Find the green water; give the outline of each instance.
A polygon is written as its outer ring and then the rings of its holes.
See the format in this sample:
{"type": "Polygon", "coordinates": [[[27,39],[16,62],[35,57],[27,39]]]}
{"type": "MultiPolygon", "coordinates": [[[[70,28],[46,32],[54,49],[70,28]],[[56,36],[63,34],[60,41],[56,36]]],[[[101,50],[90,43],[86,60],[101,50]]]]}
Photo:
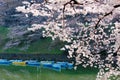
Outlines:
{"type": "Polygon", "coordinates": [[[0,66],[0,80],[95,80],[96,76],[98,70],[97,69],[89,68],[85,69],[81,67],[77,70],[76,71],[74,70],[62,70],[61,72],[57,72],[49,69],[39,68],[41,67],[36,68],[38,67],[34,67],[24,66],[25,67],[21,66],[14,66],[10,65],[12,66],[0,66]]]}

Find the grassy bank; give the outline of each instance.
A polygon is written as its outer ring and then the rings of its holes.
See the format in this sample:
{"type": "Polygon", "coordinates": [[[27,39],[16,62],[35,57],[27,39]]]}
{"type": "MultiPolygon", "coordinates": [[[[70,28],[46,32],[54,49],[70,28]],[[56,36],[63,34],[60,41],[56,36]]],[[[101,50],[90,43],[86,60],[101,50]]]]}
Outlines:
{"type": "Polygon", "coordinates": [[[20,47],[19,46],[10,48],[6,50],[5,50],[1,52],[10,53],[28,53],[26,54],[31,53],[29,54],[33,53],[37,53],[48,54],[62,54],[63,52],[64,51],[60,51],[60,49],[63,45],[63,43],[59,43],[56,45],[54,46],[56,47],[50,47],[51,43],[52,45],[52,40],[48,38],[44,39],[41,39],[35,42],[31,43],[29,47],[27,48],[29,49],[24,50],[20,50],[20,47]]]}
{"type": "Polygon", "coordinates": [[[0,38],[5,39],[9,30],[7,29],[9,28],[3,27],[0,26],[0,38]]]}
{"type": "Polygon", "coordinates": [[[3,50],[3,47],[7,41],[7,35],[9,31],[8,28],[4,27],[1,27],[0,25],[0,52],[4,51],[3,50]]]}
{"type": "MultiPolygon", "coordinates": [[[[0,53],[44,53],[55,54],[57,54],[55,53],[60,54],[64,52],[60,51],[60,49],[63,45],[63,43],[59,42],[58,43],[54,45],[52,44],[52,40],[50,38],[42,39],[39,40],[30,44],[29,48],[25,50],[21,50],[21,46],[17,46],[4,50],[3,49],[5,44],[5,42],[6,44],[9,39],[8,40],[7,35],[9,31],[7,27],[0,27],[0,53]]],[[[25,45],[24,43],[23,45],[25,45]]]]}
{"type": "Polygon", "coordinates": [[[25,66],[27,67],[13,66],[0,66],[0,80],[95,80],[96,75],[98,70],[93,68],[91,68],[83,69],[81,66],[77,71],[73,70],[62,70],[62,72],[57,72],[52,70],[40,68],[25,66]]]}

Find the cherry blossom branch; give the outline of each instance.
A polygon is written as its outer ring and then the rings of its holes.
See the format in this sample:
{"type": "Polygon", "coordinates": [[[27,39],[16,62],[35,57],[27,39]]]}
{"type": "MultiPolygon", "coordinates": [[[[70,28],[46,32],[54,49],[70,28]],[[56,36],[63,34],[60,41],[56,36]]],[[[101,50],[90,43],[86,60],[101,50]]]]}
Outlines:
{"type": "Polygon", "coordinates": [[[106,15],[102,15],[104,16],[100,18],[97,22],[95,26],[95,30],[96,29],[101,21],[106,17],[110,15],[112,15],[113,11],[117,8],[120,7],[120,4],[113,6],[114,7],[110,12],[105,14],[106,15]]]}
{"type": "Polygon", "coordinates": [[[111,14],[112,16],[113,11],[114,10],[110,11],[111,12],[104,14],[106,15],[102,15],[104,16],[100,18],[97,22],[95,26],[95,28],[96,30],[99,24],[103,19],[111,14]]]}
{"type": "Polygon", "coordinates": [[[115,53],[118,53],[120,49],[120,45],[119,47],[115,53]]]}
{"type": "MultiPolygon", "coordinates": [[[[75,0],[70,0],[69,2],[65,3],[63,9],[63,14],[65,10],[65,7],[69,4],[73,7],[75,7],[73,5],[75,4],[80,5],[84,5],[80,3],[75,0]]],[[[74,9],[75,8],[73,8],[73,9],[74,9]]]]}
{"type": "Polygon", "coordinates": [[[64,26],[64,14],[66,6],[69,4],[71,5],[71,8],[72,6],[74,11],[75,11],[74,6],[74,4],[80,5],[84,5],[80,3],[75,0],[70,0],[70,1],[64,4],[63,11],[63,18],[62,16],[63,22],[63,28],[64,26]]]}
{"type": "Polygon", "coordinates": [[[116,8],[120,7],[120,4],[116,5],[113,7],[116,8]]]}

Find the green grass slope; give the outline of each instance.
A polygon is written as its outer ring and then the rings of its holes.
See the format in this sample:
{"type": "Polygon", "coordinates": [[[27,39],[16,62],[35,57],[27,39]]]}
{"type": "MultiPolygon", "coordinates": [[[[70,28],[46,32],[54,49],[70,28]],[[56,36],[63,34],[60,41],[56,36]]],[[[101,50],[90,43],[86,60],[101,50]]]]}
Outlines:
{"type": "Polygon", "coordinates": [[[29,54],[33,53],[32,54],[36,53],[49,54],[62,54],[63,52],[64,51],[60,51],[60,49],[63,45],[63,43],[60,43],[58,44],[54,47],[50,47],[52,40],[48,38],[44,39],[41,39],[35,42],[31,43],[29,47],[27,48],[29,49],[24,50],[20,50],[20,47],[19,46],[10,48],[3,51],[1,52],[10,53],[28,53],[26,54],[31,53],[29,54]]]}
{"type": "MultiPolygon", "coordinates": [[[[9,31],[7,27],[0,27],[0,53],[44,53],[45,55],[45,53],[49,54],[47,53],[52,54],[60,54],[64,52],[60,51],[60,49],[63,45],[63,43],[61,42],[56,43],[58,44],[52,45],[52,40],[49,38],[41,39],[37,41],[30,44],[29,48],[25,50],[21,50],[21,48],[20,50],[21,46],[17,46],[4,50],[3,49],[3,48],[5,44],[9,39],[8,40],[7,35],[9,31]],[[53,46],[50,46],[51,45],[53,46]]],[[[23,45],[25,45],[24,43],[23,45]]]]}
{"type": "Polygon", "coordinates": [[[7,41],[7,33],[9,32],[8,28],[4,27],[1,27],[0,25],[0,52],[2,52],[2,49],[5,44],[7,41]]]}

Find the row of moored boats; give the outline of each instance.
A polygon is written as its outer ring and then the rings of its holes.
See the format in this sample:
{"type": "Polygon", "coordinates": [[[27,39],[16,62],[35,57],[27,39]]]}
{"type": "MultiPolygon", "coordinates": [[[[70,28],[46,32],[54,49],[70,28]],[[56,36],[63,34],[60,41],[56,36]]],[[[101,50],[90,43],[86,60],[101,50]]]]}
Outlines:
{"type": "Polygon", "coordinates": [[[51,69],[57,71],[61,71],[63,69],[73,69],[73,63],[66,62],[62,62],[48,61],[42,61],[38,62],[37,60],[24,60],[26,61],[20,60],[10,60],[4,59],[0,59],[0,65],[10,65],[23,66],[28,66],[41,67],[51,69]]]}

